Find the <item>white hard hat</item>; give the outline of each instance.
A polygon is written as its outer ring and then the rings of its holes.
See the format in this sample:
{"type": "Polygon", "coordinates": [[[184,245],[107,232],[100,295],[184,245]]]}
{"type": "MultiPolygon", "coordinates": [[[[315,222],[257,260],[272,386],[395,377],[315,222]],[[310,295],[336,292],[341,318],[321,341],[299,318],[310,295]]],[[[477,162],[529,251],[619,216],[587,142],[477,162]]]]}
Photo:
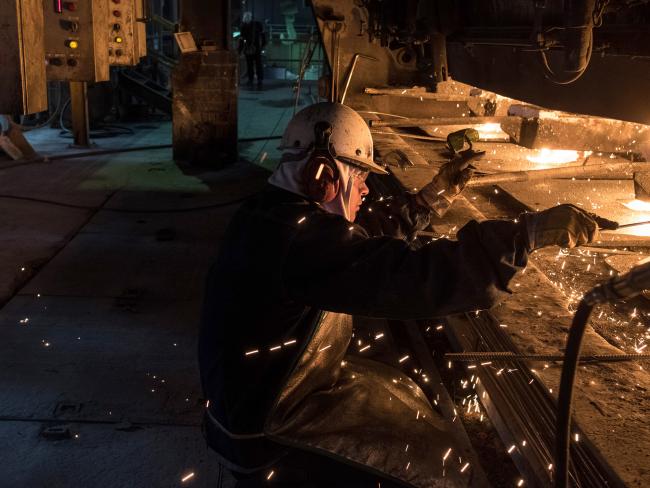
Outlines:
{"type": "Polygon", "coordinates": [[[373,142],[369,127],[363,118],[353,109],[343,104],[328,102],[323,102],[308,106],[296,114],[288,124],[283,136],[279,150],[308,150],[313,146],[315,139],[314,126],[321,121],[328,122],[332,128],[332,133],[329,140],[336,154],[336,158],[342,161],[362,168],[375,173],[387,174],[386,170],[373,161],[373,142]]]}

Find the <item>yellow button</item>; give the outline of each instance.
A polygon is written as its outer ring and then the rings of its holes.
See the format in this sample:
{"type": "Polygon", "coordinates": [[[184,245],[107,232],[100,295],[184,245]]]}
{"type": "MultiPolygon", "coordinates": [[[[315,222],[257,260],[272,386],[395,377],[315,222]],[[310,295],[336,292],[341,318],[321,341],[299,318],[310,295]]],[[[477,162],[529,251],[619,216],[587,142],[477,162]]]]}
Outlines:
{"type": "Polygon", "coordinates": [[[121,43],[123,42],[123,38],[121,37],[116,37],[115,40],[116,43],[121,43]]]}
{"type": "Polygon", "coordinates": [[[77,49],[78,47],[78,42],[74,40],[70,40],[68,41],[67,42],[67,47],[71,48],[72,49],[77,49]]]}

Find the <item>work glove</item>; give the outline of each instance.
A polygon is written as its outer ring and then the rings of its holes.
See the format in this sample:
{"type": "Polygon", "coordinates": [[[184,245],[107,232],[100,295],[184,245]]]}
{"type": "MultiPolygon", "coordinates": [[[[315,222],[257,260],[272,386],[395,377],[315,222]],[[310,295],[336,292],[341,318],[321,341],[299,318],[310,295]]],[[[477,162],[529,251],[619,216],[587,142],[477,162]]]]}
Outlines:
{"type": "Polygon", "coordinates": [[[460,153],[447,163],[444,164],[431,182],[426,185],[417,193],[416,198],[419,204],[427,207],[434,211],[438,217],[442,217],[451,206],[453,202],[460,194],[472,176],[474,168],[471,164],[471,160],[481,157],[485,153],[482,151],[476,151],[469,149],[460,153]]]}
{"type": "Polygon", "coordinates": [[[599,229],[605,229],[609,230],[618,228],[618,223],[601,217],[595,214],[586,211],[572,204],[562,204],[539,212],[522,214],[520,218],[525,226],[527,239],[527,247],[529,252],[548,246],[556,245],[566,248],[571,248],[589,243],[599,239],[599,229]]]}

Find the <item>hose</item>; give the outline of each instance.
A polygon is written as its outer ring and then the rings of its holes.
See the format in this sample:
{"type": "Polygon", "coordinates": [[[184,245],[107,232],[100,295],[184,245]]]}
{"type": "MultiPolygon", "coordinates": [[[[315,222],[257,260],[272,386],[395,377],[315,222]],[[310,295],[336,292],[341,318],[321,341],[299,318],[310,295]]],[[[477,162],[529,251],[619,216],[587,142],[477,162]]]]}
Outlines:
{"type": "Polygon", "coordinates": [[[555,488],[567,488],[568,484],[569,468],[570,435],[570,428],[573,397],[573,391],[582,343],[585,330],[594,305],[582,299],[574,316],[567,343],[559,390],[558,403],[556,437],[555,488]]]}
{"type": "Polygon", "coordinates": [[[606,303],[636,296],[650,288],[650,258],[642,261],[625,274],[613,277],[608,281],[593,288],[582,299],[574,316],[567,342],[563,367],[561,376],[558,400],[556,432],[556,473],[555,488],[567,488],[569,472],[570,430],[574,383],[584,334],[590,316],[594,306],[599,303],[606,303]]]}

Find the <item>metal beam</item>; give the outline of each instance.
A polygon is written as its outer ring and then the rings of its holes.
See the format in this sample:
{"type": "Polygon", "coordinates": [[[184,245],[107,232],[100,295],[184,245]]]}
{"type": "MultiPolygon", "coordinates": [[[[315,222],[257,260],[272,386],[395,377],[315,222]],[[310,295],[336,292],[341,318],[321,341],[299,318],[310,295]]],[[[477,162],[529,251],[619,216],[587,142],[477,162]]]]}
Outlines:
{"type": "Polygon", "coordinates": [[[76,147],[90,147],[89,130],[88,104],[87,95],[87,82],[70,81],[70,90],[71,110],[72,122],[73,144],[76,147]]]}

